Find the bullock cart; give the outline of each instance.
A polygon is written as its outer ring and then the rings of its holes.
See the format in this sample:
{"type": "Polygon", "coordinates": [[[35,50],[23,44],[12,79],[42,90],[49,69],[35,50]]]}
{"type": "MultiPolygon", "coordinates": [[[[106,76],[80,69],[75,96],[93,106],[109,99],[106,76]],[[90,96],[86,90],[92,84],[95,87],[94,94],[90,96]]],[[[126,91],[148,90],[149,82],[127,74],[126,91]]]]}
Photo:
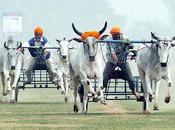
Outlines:
{"type": "Polygon", "coordinates": [[[21,72],[16,91],[15,98],[16,102],[17,102],[19,90],[21,89],[26,90],[24,89],[39,88],[37,89],[44,88],[54,88],[59,89],[59,86],[57,81],[53,82],[52,80],[51,82],[51,75],[50,75],[47,67],[46,62],[44,58],[43,51],[44,53],[44,49],[58,49],[58,47],[50,47],[44,48],[40,47],[42,48],[32,47],[23,47],[26,48],[37,48],[38,52],[38,53],[36,57],[36,61],[33,67],[31,77],[32,80],[30,84],[28,83],[27,82],[27,78],[25,74],[25,69],[22,69],[21,72]]]}
{"type": "MultiPolygon", "coordinates": [[[[107,88],[104,91],[104,95],[106,100],[136,100],[134,96],[133,96],[128,84],[127,81],[120,79],[113,78],[109,80],[107,88]]],[[[147,47],[147,43],[149,44],[155,42],[153,41],[130,41],[130,43],[129,44],[125,44],[124,49],[126,50],[122,53],[124,53],[120,59],[118,60],[125,62],[127,61],[125,60],[132,60],[136,58],[137,50],[134,50],[132,46],[129,46],[134,43],[137,44],[145,44],[146,48],[147,47]]],[[[143,91],[142,84],[139,76],[133,76],[134,81],[135,83],[136,91],[142,95],[143,91]]],[[[119,44],[123,44],[122,41],[123,40],[98,40],[97,42],[101,43],[105,43],[109,44],[112,43],[119,44]]],[[[96,85],[98,82],[97,80],[93,79],[93,84],[95,91],[96,89],[96,85]]],[[[89,99],[92,99],[91,98],[91,96],[89,94],[89,99]]]]}

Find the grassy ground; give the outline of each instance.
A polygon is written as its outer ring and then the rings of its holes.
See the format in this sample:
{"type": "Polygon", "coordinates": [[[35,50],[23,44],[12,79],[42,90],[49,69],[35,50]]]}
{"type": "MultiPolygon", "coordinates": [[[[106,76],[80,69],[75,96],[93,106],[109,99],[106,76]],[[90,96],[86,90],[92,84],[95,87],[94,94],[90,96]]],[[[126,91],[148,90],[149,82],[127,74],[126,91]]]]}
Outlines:
{"type": "Polygon", "coordinates": [[[0,129],[7,130],[48,130],[52,129],[57,130],[55,129],[66,130],[80,130],[84,129],[89,130],[99,130],[97,129],[104,130],[175,130],[175,111],[171,110],[165,111],[155,112],[149,115],[143,115],[141,112],[141,104],[134,101],[108,101],[106,106],[96,103],[89,103],[89,111],[88,115],[82,115],[81,113],[75,114],[72,109],[73,107],[72,100],[70,97],[69,103],[65,104],[62,97],[57,90],[53,89],[36,89],[34,90],[30,90],[20,91],[19,99],[19,103],[15,104],[1,103],[0,106],[0,129]]]}

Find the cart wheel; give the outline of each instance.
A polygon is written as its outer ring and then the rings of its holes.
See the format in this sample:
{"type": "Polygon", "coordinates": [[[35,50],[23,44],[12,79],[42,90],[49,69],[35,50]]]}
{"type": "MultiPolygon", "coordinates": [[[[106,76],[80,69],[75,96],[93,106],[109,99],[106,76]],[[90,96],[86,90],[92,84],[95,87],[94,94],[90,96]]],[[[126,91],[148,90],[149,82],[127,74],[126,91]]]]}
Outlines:
{"type": "Polygon", "coordinates": [[[15,90],[15,101],[17,104],[18,98],[19,90],[18,85],[15,90]]]}

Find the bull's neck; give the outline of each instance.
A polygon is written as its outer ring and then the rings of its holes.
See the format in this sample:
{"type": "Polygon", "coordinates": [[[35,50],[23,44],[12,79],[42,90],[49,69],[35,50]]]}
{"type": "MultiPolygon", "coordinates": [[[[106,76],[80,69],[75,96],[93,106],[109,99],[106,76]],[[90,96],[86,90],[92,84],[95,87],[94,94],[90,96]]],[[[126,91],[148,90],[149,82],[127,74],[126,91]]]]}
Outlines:
{"type": "Polygon", "coordinates": [[[154,45],[151,49],[151,55],[153,56],[152,63],[153,66],[159,66],[160,64],[159,57],[158,56],[157,47],[155,46],[154,45]]]}
{"type": "Polygon", "coordinates": [[[95,66],[96,64],[96,60],[92,61],[88,61],[88,65],[91,66],[95,66]]]}
{"type": "Polygon", "coordinates": [[[166,74],[167,70],[168,72],[168,67],[161,67],[161,65],[159,64],[157,64],[154,69],[153,71],[156,71],[161,77],[162,74],[166,74]]]}
{"type": "Polygon", "coordinates": [[[159,64],[159,70],[162,71],[167,71],[168,67],[169,66],[163,67],[159,64]]]}

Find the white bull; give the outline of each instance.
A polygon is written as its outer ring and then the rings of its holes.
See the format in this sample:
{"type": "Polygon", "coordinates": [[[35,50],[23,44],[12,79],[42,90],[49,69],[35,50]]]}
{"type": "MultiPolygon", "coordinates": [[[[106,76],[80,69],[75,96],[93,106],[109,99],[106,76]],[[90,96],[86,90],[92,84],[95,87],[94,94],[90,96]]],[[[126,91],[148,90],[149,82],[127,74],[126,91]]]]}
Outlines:
{"type": "MultiPolygon", "coordinates": [[[[103,61],[100,51],[99,45],[95,42],[99,39],[95,36],[91,35],[92,34],[85,32],[86,33],[82,33],[75,28],[74,24],[72,24],[73,29],[75,33],[82,37],[82,39],[78,39],[74,38],[75,41],[78,41],[74,44],[77,44],[77,48],[70,51],[70,75],[72,82],[71,86],[72,85],[74,89],[74,108],[73,106],[74,112],[78,112],[77,99],[77,88],[80,82],[83,86],[83,93],[80,92],[80,97],[82,105],[82,113],[86,114],[87,112],[88,92],[90,91],[94,97],[94,99],[97,99],[97,95],[103,105],[105,102],[103,94],[103,72],[104,68],[103,61]],[[98,89],[97,94],[92,87],[90,79],[95,79],[93,78],[98,79],[98,89]]],[[[100,35],[105,31],[107,26],[107,22],[106,22],[104,27],[98,33],[96,32],[97,36],[98,34],[100,35]]]]}
{"type": "Polygon", "coordinates": [[[71,43],[72,39],[71,40],[67,40],[64,38],[65,39],[61,40],[56,39],[57,43],[58,41],[58,46],[59,50],[58,50],[56,58],[58,59],[56,59],[57,67],[57,73],[59,77],[60,81],[61,90],[61,94],[64,94],[64,98],[66,103],[68,100],[68,84],[69,68],[69,50],[73,48],[70,47],[70,41],[71,43]]]}
{"type": "Polygon", "coordinates": [[[171,77],[170,77],[169,58],[169,54],[171,46],[173,45],[172,42],[175,39],[173,38],[169,40],[166,38],[162,39],[158,37],[153,33],[151,31],[152,37],[155,41],[151,46],[143,48],[139,51],[136,59],[139,73],[142,82],[144,93],[144,98],[145,100],[143,104],[143,112],[145,113],[149,113],[149,111],[148,100],[152,100],[154,92],[152,90],[151,86],[151,82],[154,81],[155,85],[155,95],[154,110],[158,110],[158,102],[157,104],[158,96],[158,91],[160,83],[160,80],[163,79],[167,81],[168,88],[168,92],[166,98],[165,96],[165,101],[167,104],[170,100],[170,88],[172,85],[171,77]]]}
{"type": "Polygon", "coordinates": [[[7,43],[5,42],[4,44],[4,48],[0,48],[0,69],[2,82],[3,88],[3,95],[11,94],[10,98],[10,102],[15,102],[15,92],[18,81],[23,64],[23,55],[19,48],[21,46],[21,42],[19,46],[19,44],[13,41],[8,41],[7,43]],[[7,86],[7,91],[6,89],[7,86]]]}

